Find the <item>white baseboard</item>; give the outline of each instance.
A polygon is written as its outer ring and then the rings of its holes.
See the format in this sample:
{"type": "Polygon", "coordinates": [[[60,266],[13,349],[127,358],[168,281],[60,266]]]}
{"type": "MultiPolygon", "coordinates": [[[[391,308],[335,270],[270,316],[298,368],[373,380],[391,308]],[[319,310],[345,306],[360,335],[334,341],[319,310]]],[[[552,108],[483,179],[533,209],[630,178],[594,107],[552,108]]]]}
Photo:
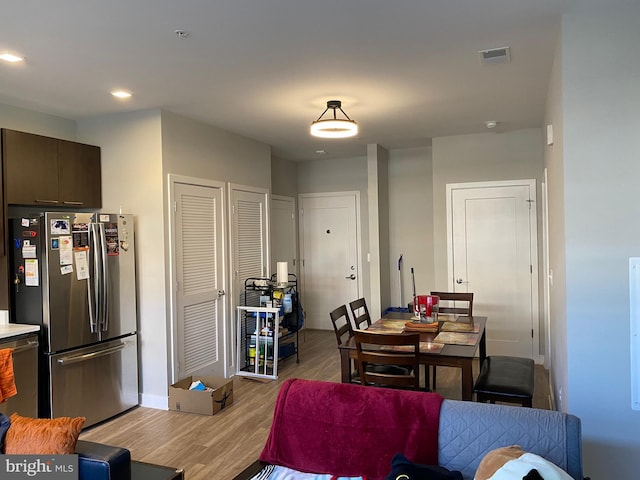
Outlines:
{"type": "Polygon", "coordinates": [[[168,396],[160,396],[156,395],[140,394],[139,398],[140,406],[164,410],[168,410],[168,396]]]}

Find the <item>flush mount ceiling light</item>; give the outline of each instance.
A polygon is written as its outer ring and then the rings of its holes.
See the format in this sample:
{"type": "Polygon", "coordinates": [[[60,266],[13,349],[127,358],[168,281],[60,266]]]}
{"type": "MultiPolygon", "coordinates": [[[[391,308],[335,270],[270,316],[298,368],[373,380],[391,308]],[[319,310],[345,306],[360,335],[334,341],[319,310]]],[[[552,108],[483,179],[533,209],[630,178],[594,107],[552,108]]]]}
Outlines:
{"type": "Polygon", "coordinates": [[[311,135],[323,138],[345,138],[357,135],[358,131],[357,123],[349,118],[347,114],[341,109],[341,100],[331,100],[327,102],[327,107],[317,120],[312,123],[310,129],[311,135]],[[333,110],[333,118],[321,119],[330,109],[333,110]],[[344,115],[345,119],[337,118],[337,114],[336,110],[338,110],[344,115]]]}
{"type": "Polygon", "coordinates": [[[117,98],[124,99],[130,98],[132,95],[131,93],[126,91],[121,90],[111,91],[111,95],[117,98]]]}
{"type": "Polygon", "coordinates": [[[10,63],[14,63],[23,61],[23,58],[9,53],[2,53],[4,54],[0,54],[0,60],[2,60],[10,63]]]}

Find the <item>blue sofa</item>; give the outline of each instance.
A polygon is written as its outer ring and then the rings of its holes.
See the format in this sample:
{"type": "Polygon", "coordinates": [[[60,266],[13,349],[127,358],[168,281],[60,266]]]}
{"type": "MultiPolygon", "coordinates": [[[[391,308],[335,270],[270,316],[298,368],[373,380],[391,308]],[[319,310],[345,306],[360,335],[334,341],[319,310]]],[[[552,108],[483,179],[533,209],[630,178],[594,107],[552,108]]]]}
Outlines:
{"type": "MultiPolygon", "coordinates": [[[[479,463],[488,452],[499,447],[518,445],[525,451],[536,454],[556,464],[576,480],[582,480],[581,422],[576,416],[559,412],[513,406],[478,403],[444,399],[440,405],[437,444],[439,466],[462,472],[464,480],[472,480],[479,463]]],[[[307,432],[285,427],[284,422],[302,418],[313,432],[332,432],[332,424],[339,430],[351,432],[370,431],[375,427],[385,436],[404,429],[399,423],[416,422],[425,401],[424,396],[428,394],[355,385],[295,379],[285,381],[281,388],[266,450],[287,452],[304,449],[307,432]],[[380,416],[374,412],[395,410],[395,415],[380,416]],[[366,392],[375,388],[377,394],[372,396],[366,392]],[[375,422],[380,418],[398,419],[394,420],[375,422]],[[287,435],[276,433],[284,430],[287,435]],[[402,414],[411,411],[411,416],[402,414]]],[[[321,438],[314,442],[314,448],[305,450],[306,459],[321,470],[328,459],[336,459],[336,445],[331,443],[331,433],[326,433],[326,442],[321,438]]],[[[266,464],[258,460],[237,476],[235,480],[245,480],[250,478],[266,464]]],[[[363,451],[350,452],[358,457],[367,457],[368,449],[366,442],[358,442],[356,433],[356,441],[350,437],[349,446],[363,451]]],[[[389,459],[398,452],[384,452],[389,459]]],[[[317,470],[311,473],[342,473],[317,470]]]]}

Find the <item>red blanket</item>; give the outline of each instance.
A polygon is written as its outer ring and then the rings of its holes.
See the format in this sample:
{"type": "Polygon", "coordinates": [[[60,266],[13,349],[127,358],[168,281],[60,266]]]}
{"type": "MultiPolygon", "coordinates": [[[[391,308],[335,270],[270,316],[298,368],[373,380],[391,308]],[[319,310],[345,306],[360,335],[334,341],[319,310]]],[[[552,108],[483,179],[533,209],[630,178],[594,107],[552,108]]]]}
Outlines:
{"type": "Polygon", "coordinates": [[[436,465],[438,461],[438,433],[440,405],[443,399],[439,394],[295,379],[290,379],[283,383],[276,402],[272,427],[260,460],[305,472],[324,473],[341,476],[363,476],[372,480],[383,479],[390,470],[392,457],[397,453],[402,453],[413,462],[436,465]]]}

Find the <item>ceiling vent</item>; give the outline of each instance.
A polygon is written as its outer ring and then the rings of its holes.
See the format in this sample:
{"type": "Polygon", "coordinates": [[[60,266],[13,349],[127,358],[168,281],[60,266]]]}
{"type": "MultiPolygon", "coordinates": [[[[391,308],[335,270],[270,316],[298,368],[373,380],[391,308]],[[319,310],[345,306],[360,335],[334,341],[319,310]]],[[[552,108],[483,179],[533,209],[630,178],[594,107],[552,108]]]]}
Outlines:
{"type": "Polygon", "coordinates": [[[510,47],[501,47],[492,49],[482,50],[478,52],[480,55],[483,63],[487,64],[508,63],[510,62],[510,47]]]}

